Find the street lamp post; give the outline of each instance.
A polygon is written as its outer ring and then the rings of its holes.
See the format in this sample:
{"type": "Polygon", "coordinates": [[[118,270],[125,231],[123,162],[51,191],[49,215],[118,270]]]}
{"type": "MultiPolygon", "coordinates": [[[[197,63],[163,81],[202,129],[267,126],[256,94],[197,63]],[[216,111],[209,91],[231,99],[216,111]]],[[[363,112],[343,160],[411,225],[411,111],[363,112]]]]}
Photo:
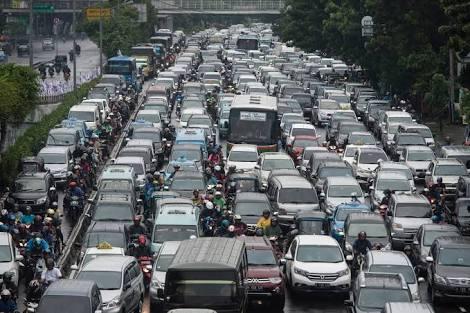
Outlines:
{"type": "Polygon", "coordinates": [[[33,60],[33,0],[30,1],[29,14],[29,44],[28,42],[29,48],[29,65],[32,69],[34,61],[33,60]]]}
{"type": "Polygon", "coordinates": [[[100,65],[99,63],[100,69],[100,76],[103,75],[103,53],[102,49],[103,45],[103,18],[102,14],[103,6],[103,0],[100,0],[100,9],[99,28],[99,52],[100,56],[99,59],[100,65]]]}
{"type": "Polygon", "coordinates": [[[73,49],[75,57],[73,59],[73,89],[75,92],[76,88],[76,55],[75,51],[76,43],[76,11],[75,13],[76,5],[76,0],[74,0],[72,1],[73,21],[73,35],[73,49]]]}

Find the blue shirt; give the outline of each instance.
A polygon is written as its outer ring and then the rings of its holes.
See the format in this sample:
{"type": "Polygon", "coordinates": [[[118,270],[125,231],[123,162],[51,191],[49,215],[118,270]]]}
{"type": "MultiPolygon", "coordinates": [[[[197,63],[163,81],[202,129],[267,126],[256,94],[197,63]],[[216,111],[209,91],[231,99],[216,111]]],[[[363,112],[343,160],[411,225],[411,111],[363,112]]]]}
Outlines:
{"type": "Polygon", "coordinates": [[[17,309],[17,305],[16,304],[12,299],[7,299],[9,300],[5,301],[2,299],[0,299],[0,312],[8,313],[12,313],[17,309]]]}
{"type": "MultiPolygon", "coordinates": [[[[36,249],[34,244],[35,238],[31,238],[27,243],[26,250],[29,252],[31,252],[35,250],[36,249]]],[[[41,252],[49,251],[49,244],[43,239],[41,239],[40,246],[41,252]]],[[[1,313],[1,309],[0,311],[1,313]]]]}
{"type": "Polygon", "coordinates": [[[32,224],[34,220],[35,216],[36,215],[31,214],[29,215],[23,215],[21,218],[21,223],[24,224],[32,224]]]}

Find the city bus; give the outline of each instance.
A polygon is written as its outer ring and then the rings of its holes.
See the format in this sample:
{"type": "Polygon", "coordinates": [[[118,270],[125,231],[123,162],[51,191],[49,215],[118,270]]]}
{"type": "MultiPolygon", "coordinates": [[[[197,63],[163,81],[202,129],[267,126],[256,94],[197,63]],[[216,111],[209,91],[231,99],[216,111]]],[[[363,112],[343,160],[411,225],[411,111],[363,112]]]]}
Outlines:
{"type": "Polygon", "coordinates": [[[258,50],[259,48],[259,39],[257,35],[255,34],[240,34],[236,42],[237,50],[245,51],[254,50],[258,50]]]}
{"type": "Polygon", "coordinates": [[[280,134],[279,121],[277,117],[277,98],[269,96],[259,95],[236,95],[231,105],[228,124],[228,137],[227,150],[229,151],[233,144],[256,144],[259,152],[277,151],[277,144],[280,134]]]}
{"type": "Polygon", "coordinates": [[[138,77],[138,71],[136,63],[136,59],[134,57],[124,56],[117,56],[115,57],[109,58],[105,67],[106,74],[115,74],[120,75],[124,77],[127,85],[134,87],[136,91],[140,91],[141,86],[140,85],[138,77]]]}

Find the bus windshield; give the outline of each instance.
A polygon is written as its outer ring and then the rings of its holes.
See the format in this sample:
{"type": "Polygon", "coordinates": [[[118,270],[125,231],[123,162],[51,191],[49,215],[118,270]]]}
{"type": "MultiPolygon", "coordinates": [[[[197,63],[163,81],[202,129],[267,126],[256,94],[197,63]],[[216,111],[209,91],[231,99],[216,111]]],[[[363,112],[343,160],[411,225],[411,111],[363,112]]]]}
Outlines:
{"type": "Polygon", "coordinates": [[[131,61],[108,61],[108,74],[121,74],[119,75],[126,74],[130,74],[132,71],[132,65],[131,61]]]}
{"type": "Polygon", "coordinates": [[[258,50],[259,43],[258,39],[252,38],[245,38],[243,39],[238,39],[237,42],[237,49],[244,50],[258,50]]]}
{"type": "Polygon", "coordinates": [[[267,112],[251,110],[249,112],[247,109],[237,110],[232,109],[230,112],[229,134],[229,141],[236,143],[267,144],[272,144],[276,142],[276,123],[277,121],[276,112],[273,111],[267,112]]]}

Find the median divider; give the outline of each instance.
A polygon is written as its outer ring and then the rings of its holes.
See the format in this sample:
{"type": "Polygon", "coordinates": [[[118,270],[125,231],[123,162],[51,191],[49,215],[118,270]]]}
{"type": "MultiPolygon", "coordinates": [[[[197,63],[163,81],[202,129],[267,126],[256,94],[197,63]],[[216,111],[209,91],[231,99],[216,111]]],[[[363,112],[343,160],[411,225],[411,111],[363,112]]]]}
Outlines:
{"type": "MultiPolygon", "coordinates": [[[[98,194],[94,191],[89,198],[84,208],[83,213],[73,228],[69,236],[68,237],[61,255],[58,261],[58,267],[61,271],[64,277],[68,277],[71,271],[71,266],[76,263],[81,249],[80,249],[83,242],[84,236],[91,222],[91,218],[93,214],[94,205],[93,203],[97,195],[98,194]]],[[[110,160],[115,159],[121,149],[126,143],[125,139],[131,123],[135,118],[143,100],[143,96],[140,96],[137,107],[132,114],[127,125],[123,130],[113,149],[107,162],[104,166],[110,164],[110,160]]]]}

